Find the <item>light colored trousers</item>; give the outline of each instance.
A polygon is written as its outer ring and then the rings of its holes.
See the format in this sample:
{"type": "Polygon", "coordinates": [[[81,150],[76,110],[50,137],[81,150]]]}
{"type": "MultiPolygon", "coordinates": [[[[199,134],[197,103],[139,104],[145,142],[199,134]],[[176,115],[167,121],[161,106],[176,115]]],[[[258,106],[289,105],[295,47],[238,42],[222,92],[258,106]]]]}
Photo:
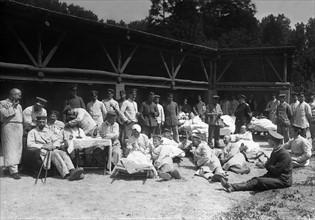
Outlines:
{"type": "Polygon", "coordinates": [[[74,169],[74,166],[70,158],[66,152],[61,150],[56,149],[51,152],[51,160],[53,164],[54,164],[61,175],[63,177],[64,177],[68,174],[69,174],[71,169],[74,169]]]}

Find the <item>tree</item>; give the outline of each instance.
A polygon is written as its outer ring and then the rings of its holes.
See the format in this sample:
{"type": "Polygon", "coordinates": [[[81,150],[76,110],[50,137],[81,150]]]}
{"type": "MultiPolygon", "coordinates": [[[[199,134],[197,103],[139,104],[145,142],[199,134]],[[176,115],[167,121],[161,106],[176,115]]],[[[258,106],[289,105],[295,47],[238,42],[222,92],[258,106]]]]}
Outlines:
{"type": "Polygon", "coordinates": [[[305,25],[302,23],[296,25],[290,36],[290,43],[297,46],[297,51],[296,55],[294,59],[293,68],[294,73],[292,78],[292,82],[294,82],[294,89],[297,91],[302,91],[308,94],[315,91],[315,18],[310,18],[307,24],[305,25]]]}
{"type": "Polygon", "coordinates": [[[203,18],[204,32],[207,38],[217,40],[224,34],[228,33],[232,30],[236,30],[240,29],[247,30],[247,34],[248,33],[258,32],[258,21],[254,16],[256,12],[256,8],[255,4],[251,3],[251,0],[210,0],[205,2],[201,7],[201,11],[203,18]]]}
{"type": "Polygon", "coordinates": [[[279,14],[279,15],[275,17],[275,16],[271,14],[266,17],[263,18],[260,25],[262,34],[262,43],[266,46],[283,46],[288,45],[290,32],[291,31],[290,26],[290,19],[286,18],[284,14],[279,14]]]}
{"type": "Polygon", "coordinates": [[[14,0],[21,3],[30,5],[58,12],[66,14],[69,14],[80,17],[96,21],[98,21],[98,17],[92,11],[86,10],[82,7],[71,4],[69,6],[65,3],[58,2],[60,1],[58,0],[14,0]]]}
{"type": "Polygon", "coordinates": [[[195,0],[186,0],[184,1],[178,1],[175,5],[173,9],[173,14],[169,18],[169,23],[172,36],[179,40],[184,41],[195,43],[202,43],[206,40],[203,32],[202,19],[201,15],[198,9],[199,3],[195,0]]]}

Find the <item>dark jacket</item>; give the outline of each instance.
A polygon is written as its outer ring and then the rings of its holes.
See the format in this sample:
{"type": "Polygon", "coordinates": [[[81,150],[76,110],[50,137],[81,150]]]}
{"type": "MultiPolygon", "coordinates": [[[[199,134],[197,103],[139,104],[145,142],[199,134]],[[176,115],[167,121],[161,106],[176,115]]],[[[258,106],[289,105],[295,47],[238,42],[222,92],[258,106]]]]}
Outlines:
{"type": "Polygon", "coordinates": [[[146,101],[142,103],[140,109],[141,117],[140,115],[142,125],[147,126],[153,127],[157,126],[157,121],[156,117],[160,116],[159,115],[158,109],[156,104],[154,102],[148,103],[150,102],[146,101]]]}
{"type": "Polygon", "coordinates": [[[268,172],[265,176],[266,177],[271,177],[279,179],[284,185],[285,186],[292,186],[292,170],[293,168],[290,154],[286,149],[282,148],[281,148],[277,150],[273,150],[270,156],[270,159],[266,162],[265,166],[268,172]]]}
{"type": "Polygon", "coordinates": [[[178,106],[176,102],[172,101],[173,102],[169,102],[165,103],[163,107],[164,107],[165,121],[165,125],[168,126],[174,126],[178,125],[178,117],[177,119],[178,113],[179,111],[178,106]]]}
{"type": "Polygon", "coordinates": [[[248,104],[246,103],[240,103],[237,108],[235,112],[236,122],[236,124],[243,124],[247,125],[251,120],[252,115],[251,110],[248,104]]]}

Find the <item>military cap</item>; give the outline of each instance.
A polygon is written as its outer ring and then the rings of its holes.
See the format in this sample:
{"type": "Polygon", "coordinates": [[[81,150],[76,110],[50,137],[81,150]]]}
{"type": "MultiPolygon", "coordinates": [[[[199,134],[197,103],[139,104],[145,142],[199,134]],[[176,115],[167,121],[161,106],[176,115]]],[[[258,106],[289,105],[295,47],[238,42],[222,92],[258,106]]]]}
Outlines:
{"type": "Polygon", "coordinates": [[[271,130],[269,130],[269,137],[277,140],[282,140],[285,138],[283,136],[276,132],[271,130]]]}
{"type": "Polygon", "coordinates": [[[220,97],[221,96],[215,95],[213,95],[213,99],[219,99],[220,97]]]}
{"type": "Polygon", "coordinates": [[[161,140],[162,138],[162,136],[160,135],[152,135],[152,139],[157,139],[161,140]]]}
{"type": "Polygon", "coordinates": [[[299,94],[297,92],[293,91],[291,93],[292,96],[297,96],[299,94]]]}
{"type": "Polygon", "coordinates": [[[296,124],[292,124],[293,129],[296,129],[294,130],[298,129],[302,129],[302,127],[296,124]]]}
{"type": "Polygon", "coordinates": [[[51,110],[51,113],[49,114],[54,115],[58,116],[59,114],[59,112],[55,110],[51,110]]]}
{"type": "Polygon", "coordinates": [[[279,97],[281,97],[285,98],[287,96],[284,94],[279,94],[279,97]]]}
{"type": "Polygon", "coordinates": [[[157,98],[160,98],[160,95],[156,95],[153,97],[157,98]]]}
{"type": "Polygon", "coordinates": [[[114,90],[110,88],[109,89],[108,87],[107,92],[110,93],[114,94],[114,90]]]}
{"type": "Polygon", "coordinates": [[[202,141],[203,137],[202,137],[201,133],[197,132],[199,133],[192,133],[191,138],[194,138],[198,140],[202,141]]]}
{"type": "Polygon", "coordinates": [[[108,117],[112,117],[117,116],[116,112],[112,111],[108,111],[106,116],[108,117]]]}
{"type": "Polygon", "coordinates": [[[133,88],[134,89],[130,89],[128,93],[129,94],[133,94],[131,93],[137,92],[137,89],[133,88]]]}
{"type": "Polygon", "coordinates": [[[69,90],[77,90],[78,84],[73,84],[69,86],[69,90]]]}
{"type": "Polygon", "coordinates": [[[39,105],[41,105],[42,106],[46,104],[47,102],[48,101],[40,97],[36,97],[36,103],[34,104],[39,105]]]}
{"type": "Polygon", "coordinates": [[[171,132],[171,130],[167,128],[164,128],[163,132],[166,133],[167,132],[171,132]]]}
{"type": "Polygon", "coordinates": [[[66,105],[63,110],[63,113],[66,113],[69,109],[73,109],[72,108],[70,105],[66,105]]]}
{"type": "Polygon", "coordinates": [[[90,95],[98,95],[98,91],[96,90],[91,90],[90,93],[90,95]]]}
{"type": "Polygon", "coordinates": [[[47,120],[47,116],[36,116],[36,120],[47,120]]]}
{"type": "Polygon", "coordinates": [[[242,94],[239,94],[239,98],[247,99],[246,98],[246,96],[242,94]]]}

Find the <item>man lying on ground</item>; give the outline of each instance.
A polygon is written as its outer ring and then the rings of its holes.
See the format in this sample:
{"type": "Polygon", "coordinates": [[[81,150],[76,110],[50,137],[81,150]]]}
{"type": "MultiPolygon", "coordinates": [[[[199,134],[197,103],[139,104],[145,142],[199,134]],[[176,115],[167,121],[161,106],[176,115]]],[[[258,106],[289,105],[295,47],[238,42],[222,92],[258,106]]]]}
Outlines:
{"type": "Polygon", "coordinates": [[[83,178],[82,173],[83,175],[83,168],[77,168],[75,169],[73,164],[69,156],[64,150],[60,148],[61,144],[61,138],[54,135],[52,131],[51,131],[46,127],[46,123],[47,117],[43,116],[37,116],[37,126],[28,133],[27,142],[27,148],[36,148],[40,149],[40,154],[44,164],[44,169],[50,169],[50,161],[54,164],[59,172],[63,178],[69,178],[70,181],[83,178]],[[48,164],[48,166],[45,165],[48,164]]]}
{"type": "Polygon", "coordinates": [[[244,174],[248,174],[250,172],[250,168],[247,166],[246,159],[244,153],[241,152],[242,148],[240,150],[240,147],[234,143],[231,143],[231,138],[229,135],[225,135],[223,139],[224,145],[225,145],[223,149],[220,149],[221,152],[218,153],[218,157],[221,163],[223,169],[226,171],[230,170],[236,173],[244,174]]]}
{"type": "Polygon", "coordinates": [[[292,167],[291,158],[289,152],[281,145],[283,138],[283,136],[273,131],[269,131],[268,143],[273,149],[270,158],[266,163],[265,166],[268,172],[264,175],[260,177],[255,177],[245,182],[232,184],[228,183],[228,181],[224,179],[221,179],[221,183],[224,188],[229,192],[238,191],[260,191],[272,189],[290,187],[292,184],[292,167]]]}
{"type": "Polygon", "coordinates": [[[154,161],[154,165],[158,172],[159,177],[165,180],[169,180],[172,178],[176,179],[180,179],[182,177],[181,176],[177,169],[174,168],[173,160],[170,154],[169,150],[169,146],[165,145],[163,145],[162,137],[158,135],[154,135],[153,138],[153,145],[154,147],[152,151],[152,157],[154,161]]]}
{"type": "Polygon", "coordinates": [[[294,168],[308,166],[310,162],[311,154],[312,156],[311,149],[311,145],[309,141],[305,138],[301,136],[301,132],[302,128],[300,126],[293,124],[291,128],[290,129],[291,135],[294,137],[282,146],[287,149],[291,149],[291,156],[293,167],[294,168]]]}
{"type": "Polygon", "coordinates": [[[198,169],[197,174],[213,182],[217,182],[221,180],[222,178],[227,179],[225,173],[222,168],[219,160],[215,154],[215,153],[208,145],[205,141],[202,141],[202,136],[199,134],[193,134],[192,137],[192,147],[191,151],[193,154],[193,158],[194,162],[199,170],[198,169]]]}

